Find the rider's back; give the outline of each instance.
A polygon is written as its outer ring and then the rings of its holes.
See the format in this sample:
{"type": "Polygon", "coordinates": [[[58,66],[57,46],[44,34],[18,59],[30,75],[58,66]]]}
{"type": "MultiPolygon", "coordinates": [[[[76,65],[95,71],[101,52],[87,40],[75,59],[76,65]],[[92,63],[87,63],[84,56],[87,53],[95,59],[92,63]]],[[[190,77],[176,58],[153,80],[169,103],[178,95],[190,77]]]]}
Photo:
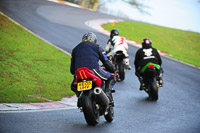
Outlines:
{"type": "Polygon", "coordinates": [[[99,67],[98,60],[99,62],[99,45],[86,41],[86,42],[84,41],[82,42],[74,48],[72,52],[72,55],[75,59],[75,63],[74,61],[75,66],[74,71],[79,68],[84,67],[86,67],[90,69],[94,69],[99,67]]]}
{"type": "Polygon", "coordinates": [[[127,50],[128,49],[128,45],[125,39],[125,38],[119,36],[115,36],[112,38],[112,42],[114,46],[113,45],[114,49],[114,52],[120,51],[120,50],[124,51],[122,50],[127,50]]]}
{"type": "Polygon", "coordinates": [[[135,64],[136,66],[140,66],[141,68],[146,65],[146,64],[150,62],[161,65],[162,62],[161,61],[158,51],[154,48],[142,48],[138,50],[136,54],[135,64]]]}

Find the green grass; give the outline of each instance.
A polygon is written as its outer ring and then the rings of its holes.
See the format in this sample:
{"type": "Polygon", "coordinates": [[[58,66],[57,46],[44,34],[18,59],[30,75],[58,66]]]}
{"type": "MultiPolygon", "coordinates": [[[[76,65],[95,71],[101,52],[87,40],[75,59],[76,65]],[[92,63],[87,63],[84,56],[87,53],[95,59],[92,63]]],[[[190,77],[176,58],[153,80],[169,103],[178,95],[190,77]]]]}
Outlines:
{"type": "Polygon", "coordinates": [[[70,85],[73,78],[69,71],[70,65],[70,57],[52,46],[36,37],[25,30],[21,27],[15,24],[0,13],[0,103],[5,103],[36,102],[44,102],[46,98],[52,100],[60,100],[62,97],[74,95],[70,88],[70,85]],[[43,98],[36,98],[41,97],[43,98]]]}
{"type": "Polygon", "coordinates": [[[200,67],[200,34],[198,33],[187,31],[180,30],[158,26],[150,24],[134,22],[127,21],[123,21],[123,22],[116,23],[113,27],[111,23],[103,24],[103,28],[109,31],[110,31],[114,28],[118,29],[120,33],[120,35],[126,37],[126,38],[137,42],[137,43],[141,43],[141,41],[145,38],[150,38],[152,41],[153,48],[154,47],[163,52],[167,52],[169,56],[174,58],[196,66],[200,67]]]}

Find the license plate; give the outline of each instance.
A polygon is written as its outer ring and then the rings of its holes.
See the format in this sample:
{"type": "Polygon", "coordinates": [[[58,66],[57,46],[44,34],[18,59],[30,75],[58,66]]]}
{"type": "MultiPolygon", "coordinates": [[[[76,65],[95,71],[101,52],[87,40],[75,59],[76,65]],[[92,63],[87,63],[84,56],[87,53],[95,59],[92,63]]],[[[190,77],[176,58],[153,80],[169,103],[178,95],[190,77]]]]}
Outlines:
{"type": "Polygon", "coordinates": [[[82,81],[84,82],[79,82],[77,86],[77,90],[79,91],[88,90],[92,88],[92,81],[82,81]]]}

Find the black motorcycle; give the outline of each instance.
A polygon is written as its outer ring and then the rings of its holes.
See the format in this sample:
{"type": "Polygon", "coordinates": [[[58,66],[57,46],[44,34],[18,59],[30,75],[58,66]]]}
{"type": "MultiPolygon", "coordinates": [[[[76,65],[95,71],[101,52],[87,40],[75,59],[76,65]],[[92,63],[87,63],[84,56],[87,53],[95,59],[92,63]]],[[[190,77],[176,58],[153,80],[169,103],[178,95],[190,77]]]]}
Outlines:
{"type": "Polygon", "coordinates": [[[117,74],[116,78],[118,82],[123,81],[125,78],[125,73],[127,70],[128,69],[126,65],[125,64],[125,60],[124,62],[125,56],[122,51],[117,51],[114,56],[115,57],[110,56],[109,58],[112,62],[112,63],[115,67],[117,69],[116,74],[117,74]]]}
{"type": "Polygon", "coordinates": [[[77,85],[77,91],[81,92],[80,93],[80,95],[78,99],[78,105],[81,110],[84,114],[85,119],[88,124],[93,126],[97,124],[98,124],[100,116],[104,115],[105,119],[109,122],[112,122],[114,118],[114,103],[112,95],[112,93],[107,94],[103,91],[105,91],[105,82],[101,80],[101,79],[94,75],[92,71],[87,68],[84,67],[82,68],[77,69],[76,74],[76,81],[73,85],[77,85]]]}
{"type": "Polygon", "coordinates": [[[144,79],[143,80],[145,85],[144,90],[149,96],[150,100],[155,101],[159,100],[158,99],[159,82],[158,80],[160,80],[156,77],[158,77],[158,73],[159,69],[158,65],[151,63],[148,65],[147,65],[144,71],[143,75],[144,79]]]}

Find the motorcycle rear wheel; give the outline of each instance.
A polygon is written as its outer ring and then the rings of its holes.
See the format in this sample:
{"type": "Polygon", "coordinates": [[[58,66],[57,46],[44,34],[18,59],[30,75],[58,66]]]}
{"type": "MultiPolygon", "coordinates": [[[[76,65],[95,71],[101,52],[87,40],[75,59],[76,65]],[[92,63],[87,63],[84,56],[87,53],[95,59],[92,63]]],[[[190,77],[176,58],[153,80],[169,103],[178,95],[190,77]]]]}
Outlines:
{"type": "Polygon", "coordinates": [[[100,112],[95,100],[94,96],[92,95],[92,91],[88,91],[90,92],[86,94],[87,93],[83,93],[85,94],[83,97],[82,103],[82,107],[85,119],[88,124],[88,125],[95,126],[97,123],[98,125],[100,114],[100,112]]]}
{"type": "Polygon", "coordinates": [[[152,80],[149,84],[149,96],[152,101],[157,101],[158,99],[158,89],[155,77],[153,80],[153,82],[152,80]]]}
{"type": "Polygon", "coordinates": [[[124,69],[125,71],[125,67],[123,63],[123,62],[119,62],[117,63],[118,67],[119,75],[120,81],[123,81],[125,78],[125,73],[124,69]]]}

